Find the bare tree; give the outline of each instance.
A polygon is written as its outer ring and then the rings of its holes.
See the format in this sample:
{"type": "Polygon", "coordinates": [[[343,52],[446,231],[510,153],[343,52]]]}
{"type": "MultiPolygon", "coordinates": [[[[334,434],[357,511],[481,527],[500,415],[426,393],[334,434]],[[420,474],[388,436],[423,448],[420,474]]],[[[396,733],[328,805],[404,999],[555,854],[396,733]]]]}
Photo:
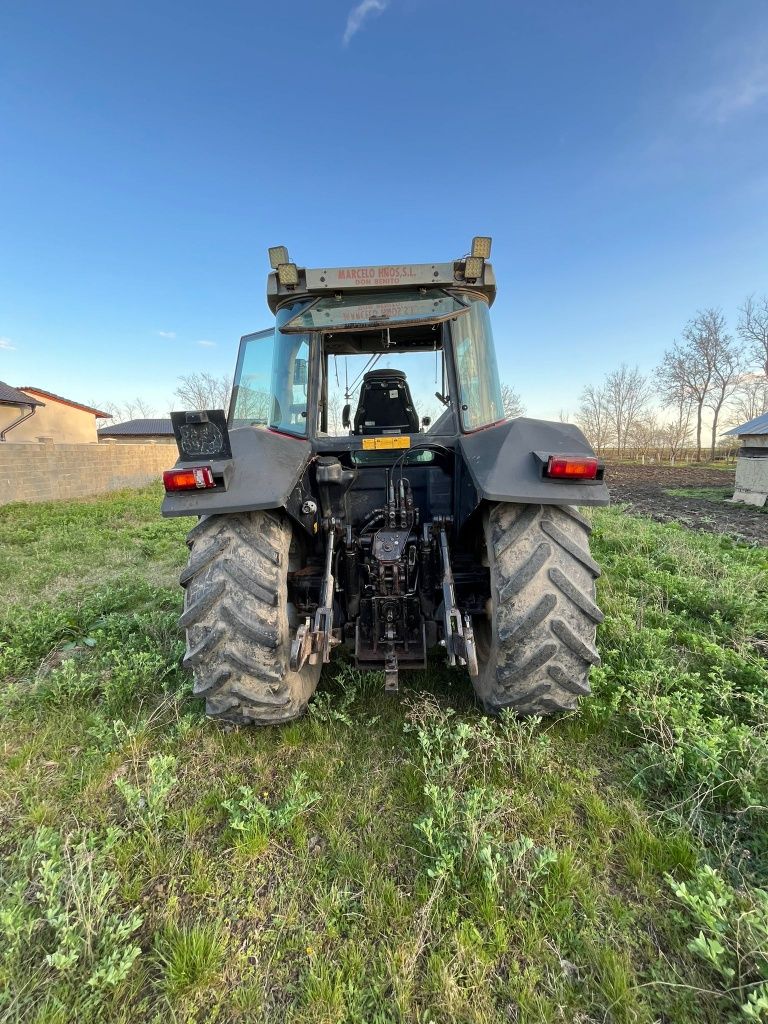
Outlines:
{"type": "Polygon", "coordinates": [[[340,393],[335,391],[328,396],[327,408],[328,433],[332,435],[340,435],[347,432],[342,423],[342,398],[340,393]]]}
{"type": "Polygon", "coordinates": [[[710,458],[714,461],[717,444],[717,429],[722,408],[738,389],[742,379],[744,364],[741,352],[730,335],[726,333],[724,319],[721,314],[718,321],[712,324],[716,328],[712,341],[714,352],[712,386],[706,402],[713,415],[711,437],[710,458]]]}
{"type": "Polygon", "coordinates": [[[727,458],[735,457],[741,445],[740,439],[736,436],[722,436],[718,442],[718,451],[727,458]]]}
{"type": "Polygon", "coordinates": [[[205,371],[201,372],[184,375],[178,377],[179,383],[174,393],[184,407],[188,409],[200,410],[209,409],[228,409],[231,390],[231,381],[226,375],[217,377],[205,371]]]}
{"type": "Polygon", "coordinates": [[[603,386],[606,410],[611,431],[615,438],[621,456],[640,416],[649,403],[651,395],[648,379],[641,373],[636,365],[632,370],[623,363],[619,368],[608,375],[603,386]]]}
{"type": "MultiPolygon", "coordinates": [[[[236,399],[235,414],[238,421],[247,421],[253,424],[267,424],[271,403],[271,397],[268,391],[258,388],[251,387],[252,379],[245,375],[241,380],[237,392],[236,399]]],[[[227,410],[227,404],[222,407],[227,410]]],[[[215,406],[206,406],[207,409],[215,406]]]]}
{"type": "Polygon", "coordinates": [[[155,409],[151,404],[137,396],[134,400],[135,409],[139,416],[143,418],[151,418],[155,416],[155,409]]]}
{"type": "Polygon", "coordinates": [[[662,363],[658,371],[658,381],[662,398],[669,404],[678,403],[682,398],[689,401],[696,410],[696,436],[697,462],[701,457],[701,440],[703,409],[712,384],[713,366],[713,352],[709,341],[711,314],[709,310],[697,314],[685,327],[683,333],[683,343],[675,342],[671,350],[665,352],[662,363]]]}
{"type": "Polygon", "coordinates": [[[762,415],[768,411],[768,380],[761,375],[751,374],[742,378],[734,394],[728,422],[732,425],[739,425],[762,415]]]}
{"type": "Polygon", "coordinates": [[[671,404],[687,399],[696,410],[696,437],[697,461],[701,458],[701,441],[703,412],[705,407],[713,412],[711,458],[715,454],[719,416],[724,404],[737,388],[742,375],[743,365],[741,355],[727,331],[724,316],[719,309],[709,308],[698,312],[683,330],[683,344],[677,342],[665,354],[658,376],[662,396],[671,404]]]}
{"type": "Polygon", "coordinates": [[[663,424],[662,431],[665,445],[669,452],[670,460],[674,462],[684,448],[689,444],[691,435],[691,427],[692,405],[690,399],[682,392],[677,395],[677,400],[672,404],[673,412],[671,417],[663,424]]]}
{"type": "Polygon", "coordinates": [[[501,385],[501,392],[504,414],[507,419],[513,419],[524,415],[526,410],[519,394],[507,383],[501,385]]]}
{"type": "Polygon", "coordinates": [[[646,453],[665,447],[663,427],[659,420],[657,410],[649,410],[636,418],[631,430],[626,437],[633,448],[646,453]]]}
{"type": "Polygon", "coordinates": [[[112,423],[120,420],[120,409],[118,405],[111,401],[102,402],[96,401],[91,401],[89,404],[94,408],[96,408],[108,414],[108,421],[106,422],[112,423]]]}
{"type": "Polygon", "coordinates": [[[753,295],[747,298],[739,311],[739,318],[737,326],[737,332],[740,338],[749,348],[749,356],[760,369],[763,375],[768,379],[768,294],[756,300],[753,295]]]}
{"type": "Polygon", "coordinates": [[[150,418],[155,416],[155,410],[148,402],[137,396],[136,398],[127,400],[121,404],[110,401],[98,403],[92,403],[96,408],[108,413],[110,422],[122,422],[136,418],[137,414],[140,418],[150,418]]]}
{"type": "Polygon", "coordinates": [[[580,398],[580,405],[576,415],[576,422],[582,430],[599,455],[610,444],[612,437],[607,405],[607,398],[604,386],[587,385],[582,391],[580,398]]]}
{"type": "Polygon", "coordinates": [[[655,453],[674,461],[689,441],[691,429],[691,407],[689,402],[680,402],[665,419],[658,409],[647,410],[636,421],[628,440],[633,447],[646,454],[655,453]]]}

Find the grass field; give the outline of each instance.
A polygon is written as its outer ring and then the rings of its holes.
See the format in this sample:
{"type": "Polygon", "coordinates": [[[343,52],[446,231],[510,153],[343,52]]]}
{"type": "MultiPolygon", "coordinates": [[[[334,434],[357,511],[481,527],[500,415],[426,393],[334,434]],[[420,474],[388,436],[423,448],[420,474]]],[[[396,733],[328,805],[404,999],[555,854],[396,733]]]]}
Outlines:
{"type": "Polygon", "coordinates": [[[326,672],[308,717],[283,729],[227,731],[207,722],[180,666],[177,573],[185,558],[184,522],[158,518],[159,493],[151,491],[90,501],[0,508],[0,851],[0,1020],[28,1024],[79,1022],[271,1021],[362,1024],[532,1022],[707,1022],[768,1020],[768,713],[768,551],[604,511],[594,514],[593,551],[604,567],[599,599],[608,616],[598,635],[604,665],[593,674],[594,693],[579,713],[552,721],[485,720],[473,705],[466,677],[435,664],[401,699],[385,698],[380,676],[359,677],[347,664],[326,672]]]}
{"type": "Polygon", "coordinates": [[[665,488],[664,493],[673,496],[687,498],[693,498],[718,503],[729,501],[733,498],[733,494],[734,490],[733,486],[725,487],[710,487],[689,487],[665,488]]]}
{"type": "Polygon", "coordinates": [[[722,502],[733,498],[733,487],[710,487],[687,487],[665,488],[664,493],[674,496],[695,498],[715,502],[722,502]]]}

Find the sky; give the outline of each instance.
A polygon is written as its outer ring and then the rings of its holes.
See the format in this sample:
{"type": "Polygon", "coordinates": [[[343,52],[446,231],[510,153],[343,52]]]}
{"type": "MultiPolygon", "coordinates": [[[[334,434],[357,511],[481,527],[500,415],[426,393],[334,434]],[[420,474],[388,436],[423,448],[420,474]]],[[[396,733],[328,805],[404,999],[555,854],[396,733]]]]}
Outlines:
{"type": "Polygon", "coordinates": [[[120,403],[139,395],[161,415],[171,407],[179,373],[232,374],[239,336],[270,325],[265,296],[268,245],[285,244],[301,266],[447,261],[462,256],[474,234],[491,234],[499,292],[492,314],[502,377],[520,393],[530,414],[547,418],[577,407],[580,389],[624,361],[650,372],[698,307],[721,306],[732,324],[746,294],[768,292],[768,2],[764,0],[541,0],[498,2],[487,0],[296,0],[284,3],[79,0],[3,0],[0,4],[0,379],[16,387],[33,385],[81,402],[120,403]]]}

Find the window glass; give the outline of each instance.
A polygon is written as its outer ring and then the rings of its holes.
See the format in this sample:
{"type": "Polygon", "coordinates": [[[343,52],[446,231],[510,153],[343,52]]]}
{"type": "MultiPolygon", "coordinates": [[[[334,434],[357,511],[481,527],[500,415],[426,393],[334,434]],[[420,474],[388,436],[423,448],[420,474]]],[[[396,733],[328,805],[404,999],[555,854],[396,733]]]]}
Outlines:
{"type": "Polygon", "coordinates": [[[470,314],[459,318],[451,324],[456,370],[459,387],[462,426],[466,432],[504,419],[503,403],[490,322],[489,308],[483,299],[471,299],[470,314]]]}
{"type": "Polygon", "coordinates": [[[230,425],[235,426],[267,424],[270,410],[270,394],[275,332],[274,328],[242,337],[241,341],[232,399],[230,417],[230,425]]]}
{"type": "MultiPolygon", "coordinates": [[[[414,412],[420,428],[425,417],[435,421],[444,408],[435,396],[435,391],[440,391],[443,385],[443,354],[441,350],[400,350],[395,343],[391,349],[383,353],[327,355],[327,432],[332,435],[348,435],[354,428],[355,419],[364,422],[365,416],[358,415],[363,399],[363,386],[367,373],[393,369],[404,373],[414,412]],[[350,405],[350,429],[343,427],[343,408],[350,405]]],[[[399,408],[396,391],[392,395],[395,407],[399,408]]],[[[403,426],[401,432],[414,432],[410,427],[403,426]]],[[[358,433],[369,432],[361,429],[358,433]]]]}
{"type": "Polygon", "coordinates": [[[305,303],[297,303],[277,312],[277,328],[245,336],[242,340],[236,373],[230,421],[232,426],[253,425],[267,425],[284,432],[305,435],[307,431],[307,412],[309,345],[308,335],[286,335],[279,330],[283,323],[300,312],[305,303]]]}
{"type": "Polygon", "coordinates": [[[426,320],[437,321],[462,314],[466,311],[466,302],[439,289],[425,289],[420,292],[410,291],[395,291],[378,294],[352,294],[339,297],[324,297],[316,301],[285,325],[286,331],[329,329],[339,331],[367,326],[415,323],[426,320]]]}

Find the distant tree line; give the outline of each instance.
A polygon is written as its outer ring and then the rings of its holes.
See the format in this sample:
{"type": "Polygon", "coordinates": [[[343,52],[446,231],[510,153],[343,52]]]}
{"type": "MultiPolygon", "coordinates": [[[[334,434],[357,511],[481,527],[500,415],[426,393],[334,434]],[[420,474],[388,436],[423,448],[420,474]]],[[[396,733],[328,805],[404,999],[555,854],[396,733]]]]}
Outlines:
{"type": "Polygon", "coordinates": [[[735,337],[730,333],[722,311],[713,307],[699,311],[690,319],[657,368],[648,376],[624,364],[606,375],[601,384],[584,387],[575,419],[598,452],[615,448],[620,456],[633,449],[662,449],[673,459],[692,444],[698,461],[702,458],[704,419],[710,420],[709,455],[714,459],[722,426],[739,424],[768,411],[768,297],[749,296],[739,310],[735,337]]]}
{"type": "MultiPolygon", "coordinates": [[[[204,371],[180,376],[171,404],[181,409],[197,410],[214,409],[228,409],[231,392],[231,380],[227,375],[217,376],[204,371]]],[[[138,397],[119,404],[109,401],[94,404],[101,410],[110,413],[111,422],[122,422],[138,418],[151,418],[157,415],[155,407],[138,397]]]]}
{"type": "MultiPolygon", "coordinates": [[[[204,371],[180,376],[174,394],[179,409],[228,409],[231,395],[231,380],[227,375],[217,376],[204,371]]],[[[155,408],[139,397],[119,404],[108,402],[94,403],[98,408],[109,413],[113,423],[138,418],[150,418],[156,415],[155,408]]],[[[242,413],[244,417],[266,418],[269,404],[269,396],[263,392],[252,392],[244,394],[241,388],[239,406],[247,401],[247,411],[242,413]]],[[[505,416],[509,419],[524,415],[525,408],[518,393],[509,384],[502,384],[501,393],[505,416]]],[[[328,417],[331,433],[342,433],[342,407],[337,395],[329,401],[328,417]]]]}
{"type": "MultiPolygon", "coordinates": [[[[621,457],[630,450],[662,451],[673,460],[692,446],[699,461],[704,447],[704,422],[710,421],[709,456],[714,459],[722,427],[748,421],[768,411],[768,295],[748,297],[739,309],[734,337],[721,310],[713,307],[698,311],[685,325],[679,338],[666,350],[659,366],[647,376],[625,363],[605,376],[601,383],[584,386],[578,408],[573,417],[564,409],[558,416],[563,421],[574,418],[598,453],[615,449],[621,457]]],[[[178,408],[196,409],[228,408],[232,386],[229,377],[200,372],[179,376],[174,399],[178,408]]],[[[119,420],[156,416],[154,408],[138,397],[119,405],[109,402],[93,403],[119,420]]],[[[507,419],[526,413],[519,394],[508,384],[502,384],[502,401],[507,419]]],[[[341,408],[329,409],[329,427],[336,432],[341,432],[341,408]]],[[[263,416],[264,395],[254,393],[254,415],[263,416]]]]}
{"type": "Polygon", "coordinates": [[[147,402],[139,397],[125,401],[120,404],[110,401],[93,402],[93,406],[101,411],[108,413],[110,422],[123,422],[137,418],[153,418],[156,414],[154,408],[147,402]]]}

